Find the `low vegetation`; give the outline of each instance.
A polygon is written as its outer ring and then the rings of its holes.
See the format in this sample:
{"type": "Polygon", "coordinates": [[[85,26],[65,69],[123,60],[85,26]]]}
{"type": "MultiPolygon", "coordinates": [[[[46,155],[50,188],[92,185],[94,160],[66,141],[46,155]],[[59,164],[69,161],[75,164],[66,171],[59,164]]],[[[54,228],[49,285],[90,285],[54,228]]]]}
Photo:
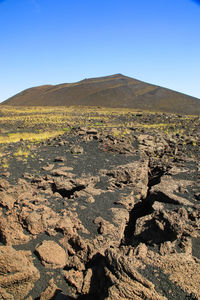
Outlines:
{"type": "MultiPolygon", "coordinates": [[[[91,107],[82,106],[60,107],[62,106],[54,107],[29,107],[1,106],[0,113],[0,156],[5,155],[5,145],[26,141],[26,143],[37,143],[45,140],[54,138],[60,135],[67,134],[74,128],[80,127],[93,128],[110,131],[114,138],[122,138],[130,134],[134,131],[138,132],[147,133],[153,131],[160,132],[170,137],[174,135],[178,135],[184,139],[185,132],[189,130],[192,134],[199,129],[199,116],[189,116],[143,111],[143,112],[136,110],[125,108],[91,107]]],[[[28,150],[18,149],[12,155],[19,156],[28,157],[28,150]]],[[[184,140],[185,144],[189,143],[194,147],[198,147],[198,142],[194,135],[191,141],[184,140]]]]}

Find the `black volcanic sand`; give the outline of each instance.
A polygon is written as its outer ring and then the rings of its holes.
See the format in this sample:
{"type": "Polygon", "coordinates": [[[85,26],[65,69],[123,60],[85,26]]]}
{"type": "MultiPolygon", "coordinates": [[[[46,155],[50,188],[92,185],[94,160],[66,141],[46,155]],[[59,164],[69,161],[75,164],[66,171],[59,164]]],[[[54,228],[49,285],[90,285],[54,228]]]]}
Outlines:
{"type": "MultiPolygon", "coordinates": [[[[103,152],[100,148],[98,142],[94,140],[86,143],[80,141],[80,138],[74,137],[67,137],[67,144],[63,146],[58,146],[57,140],[52,141],[52,145],[42,146],[38,144],[34,150],[34,158],[29,158],[24,161],[19,160],[19,161],[15,158],[11,158],[9,161],[9,167],[12,171],[11,175],[9,179],[12,183],[16,183],[18,178],[21,178],[25,172],[30,172],[31,174],[46,175],[47,172],[43,171],[41,167],[48,163],[54,163],[55,167],[53,168],[58,168],[62,166],[62,163],[58,162],[54,162],[54,160],[57,156],[61,156],[67,159],[67,167],[72,167],[74,171],[71,171],[77,175],[75,176],[80,176],[85,173],[95,176],[102,169],[111,169],[118,165],[125,164],[137,159],[140,157],[138,155],[130,156],[122,155],[118,155],[111,153],[107,152],[103,152]],[[77,144],[83,147],[84,155],[80,154],[74,154],[70,152],[70,147],[77,144]]],[[[17,148],[21,146],[19,142],[15,147],[17,148]]]]}
{"type": "MultiPolygon", "coordinates": [[[[31,152],[34,157],[23,158],[11,156],[20,147],[25,147],[29,144],[24,141],[3,148],[9,155],[9,165],[7,169],[9,176],[5,174],[5,170],[1,168],[1,177],[9,182],[12,186],[16,186],[19,179],[24,178],[30,184],[34,183],[40,196],[46,198],[46,205],[52,208],[58,214],[63,210],[76,211],[79,219],[88,232],[87,233],[77,230],[81,238],[91,240],[101,235],[97,224],[94,224],[94,219],[100,216],[107,222],[112,223],[113,217],[110,208],[127,208],[118,202],[121,197],[129,196],[134,188],[126,183],[111,188],[110,176],[100,173],[104,170],[115,170],[120,166],[140,161],[144,157],[149,160],[149,179],[150,185],[146,200],[152,199],[148,194],[153,187],[161,182],[163,176],[169,174],[175,165],[178,169],[181,166],[187,170],[170,176],[177,181],[188,181],[192,182],[173,194],[191,202],[191,207],[185,206],[189,216],[189,222],[194,222],[196,220],[192,210],[192,205],[200,204],[200,199],[196,199],[200,193],[199,158],[198,139],[197,146],[192,145],[190,133],[187,137],[182,138],[176,135],[171,138],[171,142],[165,138],[169,145],[156,154],[148,146],[148,135],[156,139],[158,132],[152,129],[140,130],[132,128],[129,137],[111,138],[102,131],[98,137],[87,134],[79,136],[79,128],[53,139],[49,139],[45,142],[36,144],[31,152]],[[53,194],[48,194],[33,181],[34,179],[48,177],[51,171],[42,170],[47,163],[54,164],[53,170],[65,166],[73,168],[70,172],[74,174],[75,179],[99,176],[99,180],[93,187],[102,191],[99,195],[93,195],[94,203],[88,203],[85,196],[57,197],[53,194]],[[71,153],[74,145],[82,147],[83,153],[71,153]],[[145,140],[141,143],[136,140],[142,134],[146,134],[145,140]],[[132,147],[130,151],[126,149],[124,153],[115,145],[121,145],[125,148],[132,147]],[[55,161],[55,157],[62,157],[63,161],[55,161]],[[84,140],[84,136],[91,136],[90,140],[84,140]],[[176,146],[178,153],[172,154],[176,146]],[[104,144],[110,147],[104,148],[104,144]],[[26,177],[28,172],[30,178],[26,177]]],[[[38,235],[26,244],[12,246],[17,250],[31,250],[33,258],[33,263],[40,273],[40,278],[27,296],[37,299],[47,286],[50,279],[54,277],[54,281],[64,294],[80,299],[83,295],[79,292],[72,292],[70,284],[67,284],[62,274],[62,269],[45,268],[41,262],[35,251],[36,246],[44,240],[52,240],[58,243],[64,234],[58,229],[56,235],[50,235],[46,232],[38,235]]],[[[171,280],[169,276],[161,268],[145,263],[145,268],[137,269],[142,276],[154,284],[156,292],[168,299],[200,299],[192,293],[171,280]]],[[[145,237],[141,236],[141,240],[133,236],[134,232],[128,233],[129,243],[126,244],[126,240],[123,236],[120,247],[133,247],[141,242],[146,244],[150,250],[159,253],[160,244],[145,242],[145,237]]],[[[152,207],[146,210],[137,206],[141,209],[135,210],[129,211],[130,216],[126,227],[133,231],[131,224],[135,224],[137,218],[149,215],[153,211],[152,207]]],[[[166,211],[178,211],[181,205],[159,199],[153,198],[151,205],[156,201],[162,203],[166,211]]],[[[192,237],[192,255],[199,259],[200,237],[192,237]]],[[[107,292],[101,290],[92,295],[86,295],[84,299],[96,298],[92,299],[104,299],[107,292]]],[[[177,253],[181,253],[180,241],[190,233],[183,233],[176,241],[177,253]]],[[[150,119],[144,121],[153,124],[156,119],[162,117],[155,115],[150,119]]],[[[7,209],[1,204],[1,211],[5,218],[7,214],[7,209]]],[[[24,225],[24,233],[31,235],[28,230],[24,225]]],[[[139,203],[140,199],[135,198],[135,204],[139,203]]],[[[0,245],[5,245],[2,239],[0,245]]],[[[142,119],[142,114],[137,116],[142,119]]],[[[63,176],[53,177],[58,179],[63,176]]],[[[122,117],[121,122],[126,121],[122,117]]],[[[184,276],[188,276],[187,272],[184,276]]]]}

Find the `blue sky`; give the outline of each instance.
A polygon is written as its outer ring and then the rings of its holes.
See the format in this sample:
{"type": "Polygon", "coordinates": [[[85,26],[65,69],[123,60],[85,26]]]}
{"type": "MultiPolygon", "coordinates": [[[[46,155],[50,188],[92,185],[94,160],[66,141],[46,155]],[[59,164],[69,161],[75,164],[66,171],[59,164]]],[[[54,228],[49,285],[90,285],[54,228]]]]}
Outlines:
{"type": "Polygon", "coordinates": [[[151,83],[177,90],[200,98],[200,1],[182,0],[68,0],[0,0],[0,102],[20,91],[30,87],[45,84],[54,84],[79,81],[85,78],[102,76],[119,73],[151,83]]]}

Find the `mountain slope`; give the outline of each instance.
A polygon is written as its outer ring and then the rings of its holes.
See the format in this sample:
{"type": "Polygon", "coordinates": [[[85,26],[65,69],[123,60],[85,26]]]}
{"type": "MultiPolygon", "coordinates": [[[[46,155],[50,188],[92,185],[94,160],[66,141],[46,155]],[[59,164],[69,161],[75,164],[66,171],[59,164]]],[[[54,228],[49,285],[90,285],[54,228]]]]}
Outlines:
{"type": "Polygon", "coordinates": [[[200,100],[196,98],[161,87],[143,82],[120,74],[109,76],[97,78],[85,79],[76,83],[53,85],[47,85],[31,88],[23,91],[3,102],[2,105],[29,106],[60,106],[83,105],[95,106],[116,107],[142,109],[146,110],[187,114],[200,114],[200,100]]]}

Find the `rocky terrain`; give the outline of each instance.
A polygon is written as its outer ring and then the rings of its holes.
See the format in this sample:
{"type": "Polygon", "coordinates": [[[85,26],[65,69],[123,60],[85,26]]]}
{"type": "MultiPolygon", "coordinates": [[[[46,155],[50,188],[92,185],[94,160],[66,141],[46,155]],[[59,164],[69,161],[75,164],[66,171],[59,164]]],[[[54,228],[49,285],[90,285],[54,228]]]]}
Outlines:
{"type": "MultiPolygon", "coordinates": [[[[127,127],[116,128],[115,124],[100,127],[74,125],[69,131],[31,145],[31,153],[27,155],[22,152],[15,155],[17,149],[29,149],[29,141],[23,139],[14,143],[1,144],[0,197],[0,299],[30,300],[67,299],[98,299],[102,300],[131,299],[200,299],[200,141],[200,116],[184,117],[180,115],[164,114],[136,113],[116,117],[127,127]]],[[[114,116],[110,115],[108,119],[114,121],[114,116]]]]}

